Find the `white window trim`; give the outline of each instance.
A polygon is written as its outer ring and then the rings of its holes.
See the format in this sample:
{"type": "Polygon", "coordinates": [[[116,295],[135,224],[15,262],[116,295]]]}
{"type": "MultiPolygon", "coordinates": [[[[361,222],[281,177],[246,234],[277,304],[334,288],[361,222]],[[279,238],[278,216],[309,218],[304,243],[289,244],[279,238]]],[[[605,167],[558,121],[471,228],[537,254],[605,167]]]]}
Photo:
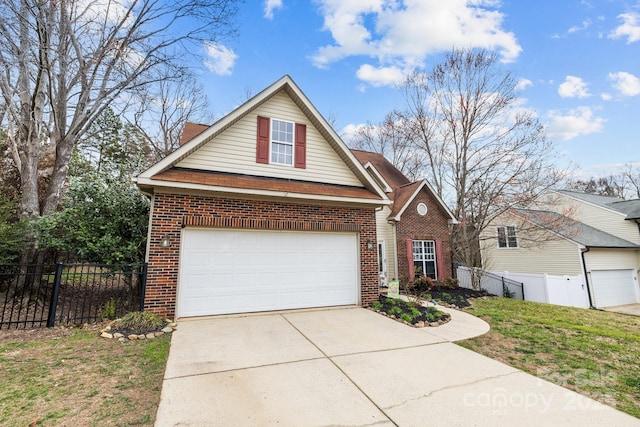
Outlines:
{"type": "MultiPolygon", "coordinates": [[[[411,242],[431,242],[433,246],[433,259],[431,260],[416,260],[415,258],[416,256],[415,249],[414,247],[413,256],[414,267],[416,261],[419,261],[423,262],[423,264],[428,261],[433,262],[434,268],[434,272],[436,279],[438,276],[438,268],[436,248],[436,244],[435,240],[414,240],[411,242]]],[[[423,270],[422,275],[426,275],[423,270]]]]}
{"type": "Polygon", "coordinates": [[[497,226],[496,229],[497,249],[519,249],[519,244],[518,235],[516,226],[512,225],[507,226],[497,226]],[[515,246],[509,246],[509,234],[508,232],[509,228],[513,228],[513,236],[515,239],[515,246]],[[504,229],[505,237],[505,246],[500,246],[500,229],[504,229]]]}
{"type": "Polygon", "coordinates": [[[294,167],[295,163],[295,137],[296,127],[295,122],[288,120],[270,117],[269,140],[269,164],[271,164],[289,167],[294,167]],[[272,155],[274,142],[279,144],[288,145],[288,142],[278,141],[274,141],[273,137],[274,121],[289,123],[292,125],[292,140],[290,144],[292,148],[291,163],[281,163],[273,160],[272,155]]]}

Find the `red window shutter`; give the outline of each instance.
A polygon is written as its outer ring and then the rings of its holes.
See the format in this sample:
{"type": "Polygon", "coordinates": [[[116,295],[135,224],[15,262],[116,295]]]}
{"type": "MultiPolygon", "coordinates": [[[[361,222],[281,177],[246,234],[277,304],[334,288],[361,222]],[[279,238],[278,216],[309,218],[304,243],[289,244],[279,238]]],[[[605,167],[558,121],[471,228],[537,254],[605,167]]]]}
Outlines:
{"type": "Polygon", "coordinates": [[[294,153],[295,159],[294,166],[297,168],[306,168],[306,124],[295,123],[295,140],[294,153]]]}
{"type": "Polygon", "coordinates": [[[409,275],[408,279],[410,281],[414,280],[415,274],[413,255],[413,241],[410,239],[406,239],[406,252],[408,264],[409,275]]]}
{"type": "Polygon", "coordinates": [[[256,163],[269,163],[270,126],[270,120],[268,117],[264,117],[258,116],[257,125],[257,136],[256,159],[256,163]]]}
{"type": "Polygon", "coordinates": [[[442,253],[442,241],[436,239],[435,244],[435,251],[437,271],[437,278],[440,279],[445,279],[446,277],[444,274],[445,269],[444,268],[444,259],[442,253]]]}

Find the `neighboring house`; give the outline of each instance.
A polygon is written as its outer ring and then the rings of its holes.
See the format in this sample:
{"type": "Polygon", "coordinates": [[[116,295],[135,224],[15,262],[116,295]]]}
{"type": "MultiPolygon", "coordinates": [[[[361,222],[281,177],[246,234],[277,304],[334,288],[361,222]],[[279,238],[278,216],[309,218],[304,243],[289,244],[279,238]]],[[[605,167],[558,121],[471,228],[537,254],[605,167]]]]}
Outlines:
{"type": "Polygon", "coordinates": [[[376,212],[392,203],[386,194],[289,76],[285,76],[209,127],[201,126],[184,130],[192,133],[177,150],[137,177],[137,186],[152,199],[147,253],[148,270],[145,308],[166,317],[184,317],[338,305],[367,304],[377,299],[379,290],[376,242],[376,212]]]}
{"type": "Polygon", "coordinates": [[[452,276],[452,265],[449,226],[457,223],[455,217],[426,180],[411,182],[381,154],[363,151],[351,150],[384,191],[392,202],[390,206],[385,206],[376,212],[379,262],[378,269],[383,283],[393,279],[410,280],[421,275],[425,275],[434,279],[444,279],[452,276]]]}
{"type": "Polygon", "coordinates": [[[563,190],[545,192],[529,209],[515,209],[494,218],[482,237],[482,252],[485,269],[497,272],[503,272],[581,276],[586,287],[590,305],[599,308],[636,303],[640,302],[640,289],[638,279],[640,267],[640,200],[627,200],[563,190]]]}

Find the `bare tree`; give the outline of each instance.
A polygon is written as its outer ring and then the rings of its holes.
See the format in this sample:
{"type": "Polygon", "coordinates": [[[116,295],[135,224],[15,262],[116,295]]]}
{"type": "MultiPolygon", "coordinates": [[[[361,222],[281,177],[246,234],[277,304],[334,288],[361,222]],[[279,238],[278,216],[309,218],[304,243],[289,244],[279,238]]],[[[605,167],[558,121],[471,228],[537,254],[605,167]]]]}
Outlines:
{"type": "Polygon", "coordinates": [[[203,93],[203,88],[186,69],[182,69],[178,74],[181,78],[174,80],[169,77],[176,74],[173,70],[162,67],[161,71],[167,78],[158,77],[156,83],[147,86],[137,95],[138,103],[134,117],[133,125],[152,149],[152,161],[156,161],[166,156],[178,147],[184,126],[187,121],[203,123],[209,123],[213,121],[211,115],[207,113],[208,105],[207,97],[203,93]]]}
{"type": "Polygon", "coordinates": [[[173,63],[198,44],[216,40],[233,32],[232,20],[238,10],[234,0],[180,0],[166,1],[144,0],[125,2],[114,0],[4,0],[0,5],[0,88],[3,106],[2,125],[7,128],[11,154],[20,175],[21,197],[21,214],[25,217],[47,215],[57,209],[67,176],[70,158],[77,142],[108,105],[130,101],[130,91],[156,81],[159,77],[154,71],[157,67],[173,63]],[[53,167],[39,181],[39,164],[46,152],[51,156],[53,167]]]}
{"type": "Polygon", "coordinates": [[[573,180],[568,183],[567,188],[570,189],[586,193],[612,197],[625,198],[625,194],[627,190],[623,173],[616,175],[612,175],[601,177],[592,177],[586,180],[573,180]]]}
{"type": "Polygon", "coordinates": [[[411,126],[407,126],[404,114],[394,110],[386,115],[383,121],[378,124],[369,123],[358,128],[350,144],[351,148],[375,152],[382,154],[408,178],[413,181],[417,179],[422,175],[425,156],[423,152],[415,149],[413,130],[411,126]]]}
{"type": "Polygon", "coordinates": [[[629,163],[625,165],[625,168],[621,174],[626,186],[628,193],[631,198],[636,198],[640,199],[640,166],[636,164],[629,163]]]}
{"type": "Polygon", "coordinates": [[[454,50],[429,71],[417,71],[407,77],[400,87],[407,103],[407,123],[411,123],[417,143],[427,155],[427,173],[432,184],[444,200],[449,203],[461,224],[453,229],[452,237],[455,259],[471,267],[480,266],[479,239],[492,217],[515,207],[524,207],[542,191],[556,185],[565,175],[554,166],[556,156],[552,143],[546,139],[544,129],[532,112],[520,107],[515,78],[512,73],[502,67],[495,52],[477,49],[454,50]]]}

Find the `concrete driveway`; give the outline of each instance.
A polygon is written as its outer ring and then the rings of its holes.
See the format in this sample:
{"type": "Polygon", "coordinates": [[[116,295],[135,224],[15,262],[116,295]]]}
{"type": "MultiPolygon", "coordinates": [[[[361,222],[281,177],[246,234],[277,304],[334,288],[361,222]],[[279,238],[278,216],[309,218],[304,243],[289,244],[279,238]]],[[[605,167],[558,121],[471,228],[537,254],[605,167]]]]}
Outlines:
{"type": "Polygon", "coordinates": [[[538,426],[542,425],[567,426],[639,426],[639,420],[595,401],[458,346],[451,342],[484,333],[489,329],[486,323],[466,313],[452,311],[452,321],[442,327],[415,329],[360,307],[341,308],[223,317],[181,321],[172,339],[156,426],[422,426],[430,424],[448,426],[538,426]]]}

